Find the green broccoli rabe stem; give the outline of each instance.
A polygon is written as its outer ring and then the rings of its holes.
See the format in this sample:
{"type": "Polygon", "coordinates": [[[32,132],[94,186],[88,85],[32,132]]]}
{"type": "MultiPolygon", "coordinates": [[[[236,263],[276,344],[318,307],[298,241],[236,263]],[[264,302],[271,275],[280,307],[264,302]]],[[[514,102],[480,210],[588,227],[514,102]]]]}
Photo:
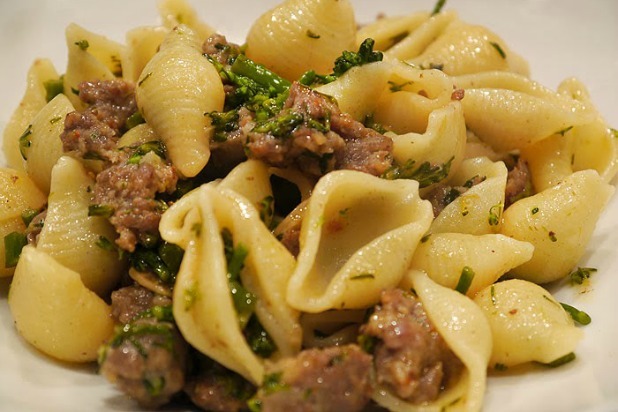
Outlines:
{"type": "Polygon", "coordinates": [[[231,67],[231,71],[235,74],[247,77],[251,79],[260,85],[272,91],[277,94],[283,93],[288,90],[291,85],[289,81],[283,78],[259,64],[253,61],[241,53],[237,57],[231,67]]]}

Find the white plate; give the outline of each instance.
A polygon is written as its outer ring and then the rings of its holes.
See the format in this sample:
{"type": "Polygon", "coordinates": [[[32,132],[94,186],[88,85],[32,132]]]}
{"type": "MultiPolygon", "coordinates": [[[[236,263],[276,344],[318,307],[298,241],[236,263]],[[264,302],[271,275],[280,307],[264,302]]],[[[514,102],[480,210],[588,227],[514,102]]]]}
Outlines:
{"type": "MultiPolygon", "coordinates": [[[[490,377],[484,411],[568,412],[573,411],[618,411],[618,300],[615,296],[618,290],[618,200],[615,196],[601,219],[581,265],[599,268],[586,292],[570,286],[555,288],[558,298],[588,312],[594,321],[584,328],[585,338],[578,348],[576,361],[561,368],[521,374],[505,374],[490,377]]],[[[612,0],[581,1],[577,0],[560,1],[538,0],[514,1],[453,0],[445,7],[458,10],[464,20],[488,26],[505,40],[509,46],[529,60],[533,78],[554,89],[563,78],[575,76],[588,85],[594,102],[612,126],[618,127],[618,3],[612,0]]],[[[88,0],[77,2],[52,0],[0,1],[0,129],[5,125],[25,89],[25,75],[30,64],[36,57],[50,57],[61,73],[65,66],[64,27],[72,21],[92,30],[122,42],[125,31],[135,26],[152,24],[157,21],[156,1],[134,0],[88,0]]],[[[137,410],[136,406],[117,392],[90,368],[73,367],[49,360],[27,346],[16,334],[6,303],[8,280],[0,280],[0,411],[124,411],[137,410]]],[[[273,0],[209,0],[195,3],[202,19],[235,41],[241,42],[252,20],[277,1],[273,0]]],[[[380,12],[399,14],[433,7],[433,0],[412,3],[408,0],[380,2],[356,0],[358,21],[370,21],[380,12]]]]}

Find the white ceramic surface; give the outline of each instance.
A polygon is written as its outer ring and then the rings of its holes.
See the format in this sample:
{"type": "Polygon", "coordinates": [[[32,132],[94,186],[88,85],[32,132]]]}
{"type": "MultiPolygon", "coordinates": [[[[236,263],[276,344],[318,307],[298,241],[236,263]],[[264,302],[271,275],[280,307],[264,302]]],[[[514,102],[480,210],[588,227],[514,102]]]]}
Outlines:
{"type": "MultiPolygon", "coordinates": [[[[594,321],[584,328],[585,338],[578,348],[576,361],[558,369],[535,369],[526,373],[509,372],[492,375],[489,380],[484,411],[516,412],[602,412],[618,411],[618,300],[615,296],[618,291],[618,197],[614,197],[600,221],[581,265],[599,268],[587,290],[566,285],[551,287],[558,298],[588,312],[594,321]]],[[[597,106],[613,127],[618,127],[618,1],[610,0],[528,0],[516,1],[451,0],[445,7],[458,10],[463,19],[488,26],[505,40],[509,46],[529,60],[533,78],[554,89],[563,78],[575,76],[586,83],[597,106]]],[[[36,57],[50,57],[61,73],[66,65],[64,27],[71,21],[120,41],[129,28],[157,23],[156,2],[143,0],[26,0],[18,1],[0,0],[0,130],[5,124],[25,89],[25,75],[30,64],[36,57]]],[[[8,279],[0,279],[0,411],[131,411],[139,409],[116,391],[90,367],[74,367],[55,362],[40,355],[17,336],[7,307],[8,279]]],[[[192,0],[202,18],[234,41],[241,42],[253,19],[274,4],[276,0],[192,0]]],[[[388,0],[380,2],[355,0],[358,21],[370,21],[380,12],[390,15],[433,8],[433,1],[388,0]]]]}

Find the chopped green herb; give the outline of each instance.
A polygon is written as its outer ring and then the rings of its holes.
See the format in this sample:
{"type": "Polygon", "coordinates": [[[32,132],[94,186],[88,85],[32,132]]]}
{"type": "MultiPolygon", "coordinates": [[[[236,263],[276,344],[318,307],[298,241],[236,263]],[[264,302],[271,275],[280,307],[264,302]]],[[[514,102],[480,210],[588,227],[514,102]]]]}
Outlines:
{"type": "Polygon", "coordinates": [[[537,207],[535,207],[531,209],[531,214],[534,215],[538,213],[539,212],[539,208],[537,207]]]}
{"type": "Polygon", "coordinates": [[[56,116],[49,120],[49,123],[52,125],[62,120],[62,117],[60,116],[56,116]]]}
{"type": "Polygon", "coordinates": [[[427,242],[431,236],[431,233],[429,233],[425,235],[421,238],[420,242],[423,243],[427,242]]]}
{"type": "Polygon", "coordinates": [[[244,266],[249,251],[241,242],[234,246],[232,234],[226,227],[221,233],[224,245],[224,252],[226,257],[228,285],[230,290],[241,328],[244,329],[253,314],[256,303],[256,297],[241,284],[240,278],[240,274],[244,266]]]}
{"type": "Polygon", "coordinates": [[[459,280],[455,288],[457,291],[463,294],[466,294],[473,280],[475,273],[472,268],[468,267],[469,266],[464,266],[461,273],[459,280]]]}
{"type": "Polygon", "coordinates": [[[75,42],[74,44],[78,46],[80,49],[84,51],[88,49],[89,45],[89,43],[88,41],[84,39],[85,40],[80,40],[75,42]]]}
{"type": "Polygon", "coordinates": [[[274,341],[260,323],[256,316],[252,316],[244,330],[244,334],[251,349],[254,353],[262,358],[269,358],[278,349],[274,341]]]}
{"type": "Polygon", "coordinates": [[[556,242],[557,240],[557,238],[555,232],[551,231],[549,231],[548,234],[549,237],[552,242],[556,242]]]}
{"type": "Polygon", "coordinates": [[[506,54],[502,48],[498,43],[494,42],[490,42],[490,43],[502,58],[504,59],[506,58],[506,54]]]}
{"type": "Polygon", "coordinates": [[[55,97],[59,94],[63,93],[64,89],[64,76],[60,76],[60,79],[51,79],[44,82],[43,85],[46,91],[46,101],[49,102],[55,97]]]}
{"type": "Polygon", "coordinates": [[[396,83],[392,81],[388,81],[388,83],[390,86],[389,88],[391,92],[397,92],[402,91],[405,86],[413,84],[413,82],[411,81],[409,81],[401,83],[396,83]]]}
{"type": "Polygon", "coordinates": [[[99,236],[99,237],[95,243],[98,247],[102,249],[107,251],[111,251],[116,250],[114,243],[104,236],[99,236]]]}
{"type": "Polygon", "coordinates": [[[198,299],[199,297],[199,292],[197,288],[197,286],[194,282],[189,288],[184,289],[183,294],[184,307],[185,311],[186,311],[190,310],[198,299]]]}
{"type": "Polygon", "coordinates": [[[268,195],[260,201],[259,206],[259,212],[260,218],[266,226],[270,228],[273,220],[274,212],[274,196],[268,195]]]}
{"type": "Polygon", "coordinates": [[[587,325],[591,323],[591,317],[587,313],[583,312],[572,306],[561,302],[561,306],[563,307],[566,312],[570,314],[574,321],[582,325],[587,325]]]}
{"type": "Polygon", "coordinates": [[[497,305],[497,301],[495,293],[495,288],[493,284],[490,289],[490,294],[492,305],[495,306],[497,305]]]}
{"type": "Polygon", "coordinates": [[[496,363],[494,366],[494,369],[498,371],[506,371],[508,368],[509,367],[504,364],[500,363],[496,363]]]}
{"type": "Polygon", "coordinates": [[[165,378],[162,376],[155,376],[153,377],[148,377],[143,380],[143,384],[147,391],[150,396],[155,397],[161,395],[165,386],[165,378]]]}
{"type": "Polygon", "coordinates": [[[350,277],[350,280],[358,280],[371,279],[375,279],[375,275],[370,273],[363,273],[361,274],[355,275],[350,277]]]}
{"type": "Polygon", "coordinates": [[[143,83],[152,76],[152,72],[149,72],[138,82],[138,87],[142,86],[143,83]]]}
{"type": "Polygon", "coordinates": [[[271,394],[287,388],[288,386],[282,382],[282,372],[278,372],[265,375],[263,380],[262,389],[265,395],[271,394]]]}
{"type": "Polygon", "coordinates": [[[446,0],[438,0],[435,5],[433,9],[431,14],[434,15],[440,13],[446,2],[446,0]]]}
{"type": "Polygon", "coordinates": [[[140,124],[145,123],[145,120],[142,115],[139,111],[137,111],[128,117],[125,123],[127,130],[131,129],[140,124]]]}
{"type": "Polygon", "coordinates": [[[365,118],[363,123],[365,127],[371,128],[381,134],[385,134],[388,130],[381,124],[375,121],[374,116],[373,114],[367,114],[365,118]]]}
{"type": "Polygon", "coordinates": [[[378,338],[374,336],[363,334],[359,334],[357,340],[357,342],[362,350],[367,353],[371,354],[374,352],[376,344],[378,343],[378,338]]]}
{"type": "Polygon", "coordinates": [[[590,278],[591,274],[597,271],[597,269],[596,268],[584,267],[578,267],[576,270],[570,273],[569,277],[572,283],[579,284],[581,285],[586,279],[590,278]]]}
{"type": "Polygon", "coordinates": [[[75,95],[79,96],[79,89],[78,89],[71,87],[71,92],[75,95]]]}
{"type": "Polygon", "coordinates": [[[500,203],[491,207],[489,213],[488,222],[490,226],[495,226],[499,224],[501,215],[502,213],[503,204],[500,203]]]}
{"type": "Polygon", "coordinates": [[[320,35],[316,33],[309,29],[306,32],[307,37],[314,39],[319,39],[320,37],[320,35]]]}
{"type": "Polygon", "coordinates": [[[388,180],[401,179],[409,179],[418,180],[420,189],[421,188],[427,187],[442,180],[447,177],[450,171],[451,164],[454,158],[453,156],[451,159],[442,165],[432,165],[428,162],[422,163],[418,168],[414,169],[415,161],[411,159],[407,161],[403,166],[395,165],[388,169],[381,177],[388,180]]]}
{"type": "Polygon", "coordinates": [[[130,157],[127,161],[128,164],[139,164],[141,160],[146,154],[150,152],[154,152],[159,158],[165,159],[165,146],[162,141],[154,140],[142,144],[138,146],[130,157]]]}
{"type": "Polygon", "coordinates": [[[25,209],[21,214],[21,218],[25,226],[29,226],[29,225],[32,221],[40,212],[39,210],[33,209],[25,209]]]}
{"type": "Polygon", "coordinates": [[[93,204],[88,206],[88,216],[99,216],[107,218],[111,217],[114,213],[114,208],[108,205],[93,204]]]}
{"type": "Polygon", "coordinates": [[[23,159],[27,161],[27,150],[31,145],[30,135],[32,134],[32,125],[30,124],[19,138],[19,147],[20,153],[23,159]]]}
{"type": "Polygon", "coordinates": [[[10,268],[16,266],[19,260],[23,247],[27,245],[28,241],[26,236],[24,233],[16,232],[11,232],[4,237],[5,259],[5,268],[10,268]]]}
{"type": "Polygon", "coordinates": [[[555,133],[557,134],[561,134],[559,135],[563,136],[575,126],[569,126],[557,132],[555,133]]]}
{"type": "Polygon", "coordinates": [[[610,132],[614,138],[618,138],[618,129],[610,128],[609,129],[610,132]]]}
{"type": "Polygon", "coordinates": [[[542,364],[546,366],[552,368],[558,367],[568,363],[576,359],[576,357],[575,353],[571,352],[566,355],[563,356],[554,360],[554,361],[544,364],[542,364]]]}

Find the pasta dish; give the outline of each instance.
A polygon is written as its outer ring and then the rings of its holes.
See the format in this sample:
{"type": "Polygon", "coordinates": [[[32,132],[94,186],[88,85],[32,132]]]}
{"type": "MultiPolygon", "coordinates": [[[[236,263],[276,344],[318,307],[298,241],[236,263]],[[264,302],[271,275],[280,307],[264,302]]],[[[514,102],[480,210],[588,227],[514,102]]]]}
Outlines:
{"type": "Polygon", "coordinates": [[[121,43],[74,23],[66,27],[67,66],[59,71],[49,59],[36,59],[27,74],[27,89],[4,130],[3,149],[7,166],[0,169],[0,275],[12,279],[7,301],[17,334],[48,358],[74,364],[96,364],[99,375],[142,409],[153,409],[176,403],[213,411],[359,411],[375,408],[393,411],[482,411],[489,374],[526,374],[529,368],[554,369],[574,361],[591,316],[573,305],[552,295],[553,284],[586,287],[594,277],[608,275],[601,269],[581,265],[599,220],[614,191],[618,134],[597,110],[584,83],[568,77],[554,90],[534,80],[526,59],[490,28],[466,21],[441,0],[430,10],[360,22],[349,0],[285,0],[253,21],[242,44],[230,41],[206,15],[203,21],[185,0],[163,0],[157,5],[162,24],[132,28],[121,43]]]}

